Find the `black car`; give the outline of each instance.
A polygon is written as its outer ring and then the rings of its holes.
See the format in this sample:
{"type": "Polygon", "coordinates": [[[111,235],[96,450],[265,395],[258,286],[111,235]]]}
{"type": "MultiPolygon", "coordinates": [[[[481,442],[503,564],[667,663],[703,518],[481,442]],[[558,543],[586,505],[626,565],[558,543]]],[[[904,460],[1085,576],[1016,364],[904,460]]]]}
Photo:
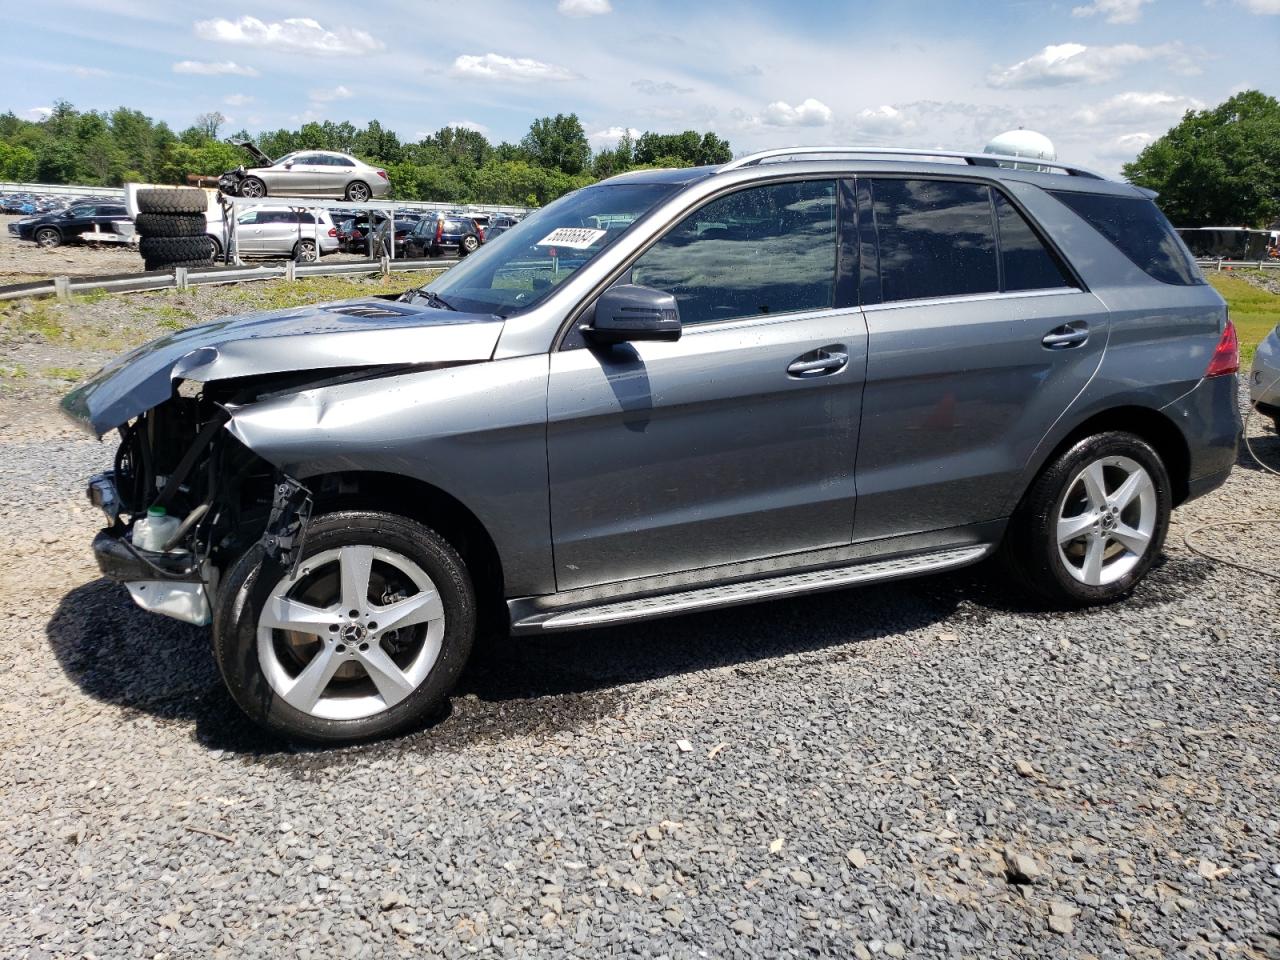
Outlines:
{"type": "Polygon", "coordinates": [[[450,214],[446,215],[428,215],[418,222],[406,239],[404,256],[411,258],[417,257],[440,256],[448,251],[462,257],[473,252],[484,242],[484,234],[471,218],[450,214]]]}
{"type": "Polygon", "coordinates": [[[43,247],[55,247],[65,243],[78,241],[82,233],[94,232],[95,227],[102,232],[112,233],[116,232],[115,224],[130,221],[130,216],[122,203],[80,203],[62,211],[51,212],[22,219],[9,224],[9,234],[18,239],[33,241],[43,247]]]}

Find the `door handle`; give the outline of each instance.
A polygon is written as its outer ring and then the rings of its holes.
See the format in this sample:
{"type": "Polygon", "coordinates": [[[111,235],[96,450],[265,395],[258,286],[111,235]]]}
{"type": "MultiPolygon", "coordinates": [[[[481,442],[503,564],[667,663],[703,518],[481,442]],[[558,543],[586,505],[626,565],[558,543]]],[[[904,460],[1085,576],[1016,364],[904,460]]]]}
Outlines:
{"type": "Polygon", "coordinates": [[[788,375],[800,377],[811,375],[834,373],[843,368],[848,362],[848,354],[844,352],[824,349],[820,349],[793,361],[787,368],[788,375]]]}
{"type": "Polygon", "coordinates": [[[1081,323],[1069,323],[1054,329],[1042,338],[1042,345],[1047,348],[1057,350],[1080,346],[1088,340],[1089,332],[1087,324],[1081,323]]]}

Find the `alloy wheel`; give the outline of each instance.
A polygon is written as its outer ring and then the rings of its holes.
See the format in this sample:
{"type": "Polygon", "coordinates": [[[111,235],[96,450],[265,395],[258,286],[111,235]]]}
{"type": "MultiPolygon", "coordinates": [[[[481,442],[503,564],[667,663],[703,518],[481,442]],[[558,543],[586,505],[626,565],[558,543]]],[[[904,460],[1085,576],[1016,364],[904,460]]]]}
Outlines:
{"type": "Polygon", "coordinates": [[[1120,580],[1136,567],[1150,548],[1157,522],[1157,496],[1154,482],[1145,468],[1135,460],[1122,456],[1109,456],[1097,460],[1084,467],[1068,485],[1059,505],[1056,534],[1059,558],[1074,579],[1089,586],[1103,586],[1120,580]]]}
{"type": "Polygon", "coordinates": [[[348,189],[348,199],[357,202],[364,202],[368,200],[370,196],[369,188],[364,183],[353,183],[348,189]]]}
{"type": "Polygon", "coordinates": [[[295,709],[320,719],[355,720],[375,715],[398,705],[424,682],[439,657],[445,631],[444,605],[433,581],[421,567],[397,551],[369,545],[351,545],[324,551],[304,561],[296,577],[284,577],[277,583],[264,603],[257,627],[257,651],[262,671],[273,691],[295,709]]]}

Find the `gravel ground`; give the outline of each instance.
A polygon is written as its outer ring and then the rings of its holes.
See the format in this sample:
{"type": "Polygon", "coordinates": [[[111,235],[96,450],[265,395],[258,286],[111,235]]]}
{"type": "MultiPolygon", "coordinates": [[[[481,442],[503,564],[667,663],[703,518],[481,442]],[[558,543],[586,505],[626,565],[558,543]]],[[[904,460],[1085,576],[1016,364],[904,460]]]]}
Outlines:
{"type": "MultiPolygon", "coordinates": [[[[765,956],[1044,958],[1280,957],[1280,699],[1276,631],[1279,585],[1192,556],[1181,535],[1205,520],[1275,514],[1280,479],[1243,462],[1224,489],[1178,512],[1166,558],[1128,603],[1065,615],[1029,610],[983,570],[629,627],[486,645],[469,670],[448,718],[404,739],[339,752],[293,750],[262,738],[224,695],[202,631],[144,614],[96,575],[87,547],[97,523],[81,498],[80,482],[110,456],[36,405],[0,426],[0,589],[7,611],[0,633],[0,954],[6,957],[765,956]]],[[[1230,556],[1276,569],[1275,530],[1253,529],[1215,543],[1230,556]]],[[[1260,454],[1280,465],[1280,438],[1254,421],[1260,454]]]]}

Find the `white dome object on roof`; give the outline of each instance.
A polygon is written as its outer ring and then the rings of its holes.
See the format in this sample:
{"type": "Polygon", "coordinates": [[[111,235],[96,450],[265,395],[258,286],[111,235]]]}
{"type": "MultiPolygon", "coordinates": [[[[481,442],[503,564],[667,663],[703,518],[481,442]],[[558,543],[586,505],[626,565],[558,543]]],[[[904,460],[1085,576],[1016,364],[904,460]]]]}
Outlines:
{"type": "MultiPolygon", "coordinates": [[[[984,149],[984,153],[1052,161],[1057,159],[1056,150],[1048,137],[1037,132],[1019,128],[1001,134],[991,140],[984,149]]],[[[1005,166],[1032,171],[1049,172],[1050,168],[1029,164],[1001,164],[1005,166]]]]}

